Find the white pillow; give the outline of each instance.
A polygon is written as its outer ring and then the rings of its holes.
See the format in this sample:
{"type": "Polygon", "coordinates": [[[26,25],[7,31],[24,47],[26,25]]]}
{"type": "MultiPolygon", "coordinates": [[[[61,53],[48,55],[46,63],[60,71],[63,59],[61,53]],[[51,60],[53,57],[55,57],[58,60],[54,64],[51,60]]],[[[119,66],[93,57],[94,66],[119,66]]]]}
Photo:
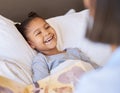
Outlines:
{"type": "MultiPolygon", "coordinates": [[[[36,52],[32,49],[31,48],[28,44],[24,39],[23,37],[19,32],[14,25],[14,22],[9,19],[6,18],[1,15],[0,16],[0,44],[1,42],[0,47],[0,75],[4,76],[13,80],[20,82],[24,84],[28,84],[32,83],[32,79],[31,77],[32,73],[31,68],[31,63],[33,58],[36,54],[36,52]]],[[[72,9],[71,9],[66,13],[69,14],[73,13],[76,11],[72,9]]]]}
{"type": "Polygon", "coordinates": [[[14,60],[9,59],[5,57],[4,59],[4,57],[0,57],[0,75],[1,75],[5,77],[9,78],[17,82],[21,83],[25,85],[27,85],[31,83],[32,83],[32,79],[30,75],[26,70],[23,65],[22,65],[18,62],[14,60]]]}
{"type": "Polygon", "coordinates": [[[111,49],[109,45],[106,45],[98,43],[94,43],[86,39],[85,36],[87,25],[88,22],[90,17],[89,14],[89,10],[84,10],[82,11],[68,15],[60,16],[48,19],[47,22],[56,30],[58,37],[58,48],[61,50],[65,48],[72,47],[77,47],[79,48],[88,55],[91,59],[92,60],[96,62],[97,64],[102,65],[106,62],[107,62],[107,61],[111,54],[111,49]]]}
{"type": "MultiPolygon", "coordinates": [[[[15,23],[10,20],[0,15],[0,56],[6,58],[13,60],[23,68],[26,72],[27,73],[31,76],[32,74],[31,67],[31,63],[33,58],[36,54],[35,51],[33,51],[27,43],[19,32],[14,25],[14,24],[15,23]]],[[[7,71],[9,70],[3,72],[6,72],[1,74],[0,75],[9,76],[6,74],[8,74],[7,71]]],[[[8,78],[12,79],[14,78],[10,77],[8,78]]],[[[15,75],[14,72],[13,74],[15,75]]],[[[29,83],[31,83],[30,81],[29,83]]]]}
{"type": "Polygon", "coordinates": [[[72,14],[76,12],[76,10],[75,9],[71,9],[66,13],[65,14],[65,15],[72,14]]]}

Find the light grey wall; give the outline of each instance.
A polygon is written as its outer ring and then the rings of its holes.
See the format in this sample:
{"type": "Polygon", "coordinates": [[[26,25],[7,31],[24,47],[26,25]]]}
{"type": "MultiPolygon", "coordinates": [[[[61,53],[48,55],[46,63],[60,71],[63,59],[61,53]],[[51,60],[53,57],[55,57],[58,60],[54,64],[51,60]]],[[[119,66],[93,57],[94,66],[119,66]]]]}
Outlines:
{"type": "Polygon", "coordinates": [[[70,9],[73,8],[77,10],[75,11],[79,11],[83,9],[83,7],[82,0],[0,0],[0,14],[15,21],[21,21],[26,17],[29,12],[34,11],[38,13],[38,14],[44,18],[55,17],[53,16],[61,15],[65,13],[70,9]]]}

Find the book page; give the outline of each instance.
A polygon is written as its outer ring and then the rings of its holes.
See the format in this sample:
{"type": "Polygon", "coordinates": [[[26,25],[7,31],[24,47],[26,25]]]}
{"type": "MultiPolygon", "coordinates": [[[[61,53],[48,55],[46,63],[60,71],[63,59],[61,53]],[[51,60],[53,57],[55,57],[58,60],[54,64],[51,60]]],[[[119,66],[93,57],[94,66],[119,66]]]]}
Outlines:
{"type": "Polygon", "coordinates": [[[31,85],[27,87],[27,89],[29,92],[30,93],[32,92],[30,91],[34,91],[34,93],[73,93],[74,89],[75,86],[78,81],[83,74],[88,71],[93,70],[93,68],[89,63],[78,60],[69,60],[67,61],[62,64],[61,64],[57,67],[51,71],[51,75],[44,79],[40,80],[34,84],[31,85]],[[36,91],[38,92],[35,92],[36,91]]]}
{"type": "Polygon", "coordinates": [[[61,70],[65,69],[68,70],[65,68],[70,67],[76,65],[77,65],[83,69],[84,71],[88,71],[94,69],[92,65],[90,63],[82,61],[83,60],[68,60],[62,63],[57,67],[51,70],[51,74],[53,74],[57,72],[57,71],[61,71],[61,70]]]}

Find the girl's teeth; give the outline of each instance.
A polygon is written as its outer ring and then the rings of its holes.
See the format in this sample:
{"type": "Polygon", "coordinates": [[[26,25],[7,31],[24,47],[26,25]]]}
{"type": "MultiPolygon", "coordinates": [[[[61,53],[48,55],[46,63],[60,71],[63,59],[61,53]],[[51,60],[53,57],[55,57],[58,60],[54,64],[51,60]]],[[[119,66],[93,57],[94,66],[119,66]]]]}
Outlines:
{"type": "Polygon", "coordinates": [[[49,38],[44,42],[47,43],[53,38],[51,37],[49,38]]]}

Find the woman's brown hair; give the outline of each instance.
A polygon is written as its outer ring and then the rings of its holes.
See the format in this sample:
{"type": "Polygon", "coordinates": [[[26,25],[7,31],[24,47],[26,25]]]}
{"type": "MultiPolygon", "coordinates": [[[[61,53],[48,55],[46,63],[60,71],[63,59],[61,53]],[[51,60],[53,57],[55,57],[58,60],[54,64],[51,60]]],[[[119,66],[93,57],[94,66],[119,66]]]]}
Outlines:
{"type": "Polygon", "coordinates": [[[110,44],[120,45],[120,0],[96,0],[96,5],[95,14],[93,28],[91,31],[87,31],[86,36],[88,38],[93,41],[98,42],[110,44]]]}

